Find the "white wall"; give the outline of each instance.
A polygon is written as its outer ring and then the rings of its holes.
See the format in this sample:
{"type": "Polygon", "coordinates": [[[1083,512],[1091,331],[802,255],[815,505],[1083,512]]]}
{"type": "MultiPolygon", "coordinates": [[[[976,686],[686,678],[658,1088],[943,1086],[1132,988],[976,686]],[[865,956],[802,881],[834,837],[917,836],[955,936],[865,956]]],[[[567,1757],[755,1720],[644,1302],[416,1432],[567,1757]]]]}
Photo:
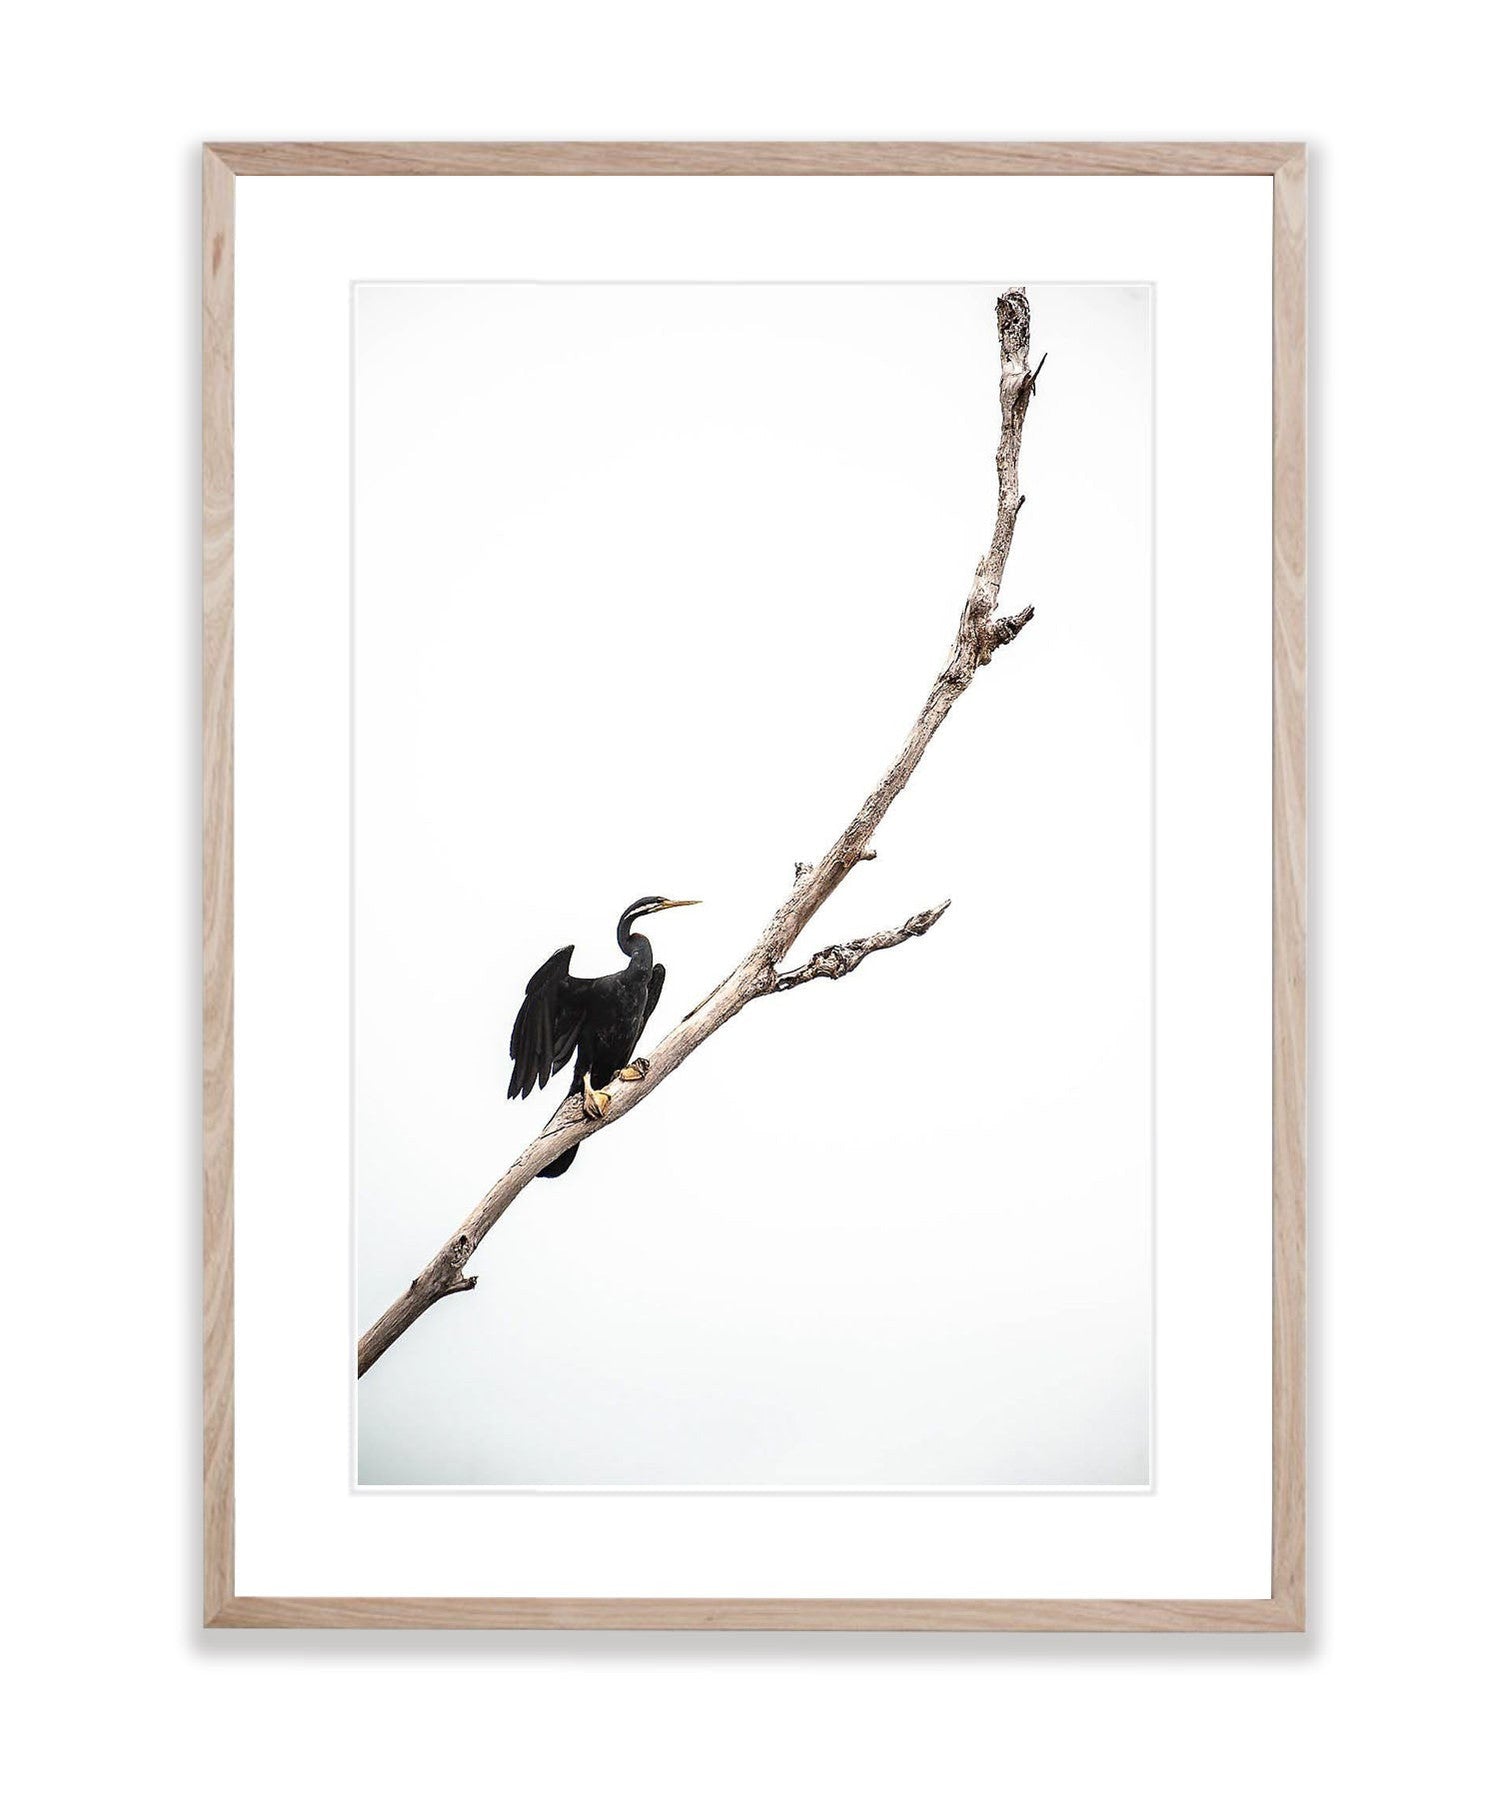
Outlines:
{"type": "Polygon", "coordinates": [[[3,1155],[8,1234],[9,1640],[20,1664],[11,1753],[35,1756],[27,1791],[87,1791],[133,1770],[161,1791],[286,1792],[393,1792],[436,1779],[549,1793],[1041,1790],[1047,1793],[1473,1790],[1493,1749],[1477,1717],[1491,1600],[1495,1030],[1494,674],[1499,650],[1490,537],[1494,347],[1487,69],[1465,7],[1406,10],[1291,4],[1212,16],[1193,5],[1012,11],[767,5],[714,20],[700,7],[338,9],[268,3],[232,14],[160,6],[36,11],[10,29],[6,65],[4,648],[0,661],[0,758],[5,796],[3,1155]],[[203,1638],[196,1626],[196,151],[202,136],[525,136],[1310,136],[1314,142],[1314,850],[1312,1631],[1301,1641],[203,1638]]]}

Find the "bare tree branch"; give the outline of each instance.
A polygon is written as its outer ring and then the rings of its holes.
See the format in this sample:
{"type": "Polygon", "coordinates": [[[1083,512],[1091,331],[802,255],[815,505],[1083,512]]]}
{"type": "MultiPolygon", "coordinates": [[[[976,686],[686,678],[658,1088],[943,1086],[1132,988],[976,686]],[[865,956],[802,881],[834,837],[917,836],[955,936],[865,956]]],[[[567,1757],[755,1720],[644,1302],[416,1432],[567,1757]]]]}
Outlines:
{"type": "Polygon", "coordinates": [[[440,1290],[436,1297],[440,1298],[459,1292],[470,1291],[478,1285],[478,1276],[468,1276],[453,1281],[445,1287],[440,1290]]]}
{"type": "Polygon", "coordinates": [[[915,914],[904,926],[823,950],[797,969],[778,969],[805,927],[855,865],[874,856],[869,841],[953,705],[998,648],[1011,644],[1033,617],[1033,607],[1007,617],[998,613],[999,592],[1022,499],[1018,483],[1018,460],[1024,419],[1035,390],[1035,374],[1028,368],[1030,308],[1023,288],[1000,295],[996,308],[1001,356],[997,515],[989,549],[977,567],[952,648],[899,755],[820,862],[797,865],[793,888],[738,966],[653,1050],[641,1079],[610,1083],[605,1117],[589,1118],[579,1097],[568,1097],[545,1129],[520,1155],[407,1290],[366,1332],[359,1343],[358,1372],[362,1376],[409,1326],[442,1296],[471,1289],[476,1279],[464,1274],[468,1260],[519,1192],[562,1151],[613,1124],[642,1102],[701,1044],[753,1000],[819,978],[839,979],[872,953],[926,933],[947,908],[915,914]]]}
{"type": "Polygon", "coordinates": [[[854,969],[871,953],[893,947],[913,937],[926,934],[948,909],[951,901],[944,901],[940,906],[915,914],[897,929],[882,931],[819,951],[804,964],[778,974],[772,992],[783,992],[817,978],[839,979],[854,969]]]}

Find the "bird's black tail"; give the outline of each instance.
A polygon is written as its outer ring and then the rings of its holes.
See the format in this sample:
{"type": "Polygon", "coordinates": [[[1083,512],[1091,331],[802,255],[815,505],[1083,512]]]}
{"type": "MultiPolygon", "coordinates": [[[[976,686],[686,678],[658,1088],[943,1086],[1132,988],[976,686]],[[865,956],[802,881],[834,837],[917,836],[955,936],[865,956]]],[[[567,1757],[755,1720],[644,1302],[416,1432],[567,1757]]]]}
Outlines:
{"type": "Polygon", "coordinates": [[[555,1178],[566,1172],[577,1155],[580,1144],[574,1144],[564,1151],[537,1174],[536,1178],[555,1178]]]}
{"type": "MultiPolygon", "coordinates": [[[[557,1178],[566,1172],[572,1164],[578,1152],[580,1144],[574,1144],[555,1158],[544,1168],[538,1172],[537,1178],[557,1178]]],[[[583,1079],[581,1069],[575,1075],[569,1089],[569,1099],[583,1092],[583,1079]]]]}

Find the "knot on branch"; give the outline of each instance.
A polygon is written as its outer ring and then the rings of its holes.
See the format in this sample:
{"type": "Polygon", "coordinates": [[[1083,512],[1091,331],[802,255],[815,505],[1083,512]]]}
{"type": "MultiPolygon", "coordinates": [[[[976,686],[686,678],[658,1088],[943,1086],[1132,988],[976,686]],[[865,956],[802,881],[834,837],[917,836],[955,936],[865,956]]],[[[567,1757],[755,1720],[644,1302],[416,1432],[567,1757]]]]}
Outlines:
{"type": "Polygon", "coordinates": [[[951,900],[946,900],[939,905],[917,913],[907,920],[901,931],[902,937],[925,935],[945,913],[951,904],[951,900]]]}
{"type": "Polygon", "coordinates": [[[1018,614],[984,620],[979,627],[979,662],[984,665],[989,662],[995,649],[1013,642],[1020,632],[1034,618],[1034,606],[1027,606],[1018,614]]]}
{"type": "MultiPolygon", "coordinates": [[[[806,966],[814,971],[811,978],[821,977],[836,980],[851,972],[862,958],[855,943],[839,945],[831,945],[818,952],[806,966]]],[[[778,990],[784,990],[791,983],[787,977],[783,977],[777,982],[778,990]]]]}
{"type": "Polygon", "coordinates": [[[1023,361],[1028,352],[1030,337],[1030,306],[1025,290],[1017,288],[1000,295],[995,306],[1002,354],[1006,360],[1023,361]]]}

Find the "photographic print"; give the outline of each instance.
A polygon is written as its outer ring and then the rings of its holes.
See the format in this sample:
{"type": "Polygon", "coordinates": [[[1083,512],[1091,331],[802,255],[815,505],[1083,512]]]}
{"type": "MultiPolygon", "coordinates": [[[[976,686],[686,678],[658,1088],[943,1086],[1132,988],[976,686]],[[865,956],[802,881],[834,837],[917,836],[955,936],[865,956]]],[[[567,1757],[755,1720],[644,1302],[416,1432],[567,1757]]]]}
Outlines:
{"type": "Polygon", "coordinates": [[[1000,281],[969,285],[360,282],[353,287],[353,1188],[358,1312],[357,1482],[364,1487],[1145,1489],[1152,1481],[1152,292],[1148,286],[1000,281]]]}

